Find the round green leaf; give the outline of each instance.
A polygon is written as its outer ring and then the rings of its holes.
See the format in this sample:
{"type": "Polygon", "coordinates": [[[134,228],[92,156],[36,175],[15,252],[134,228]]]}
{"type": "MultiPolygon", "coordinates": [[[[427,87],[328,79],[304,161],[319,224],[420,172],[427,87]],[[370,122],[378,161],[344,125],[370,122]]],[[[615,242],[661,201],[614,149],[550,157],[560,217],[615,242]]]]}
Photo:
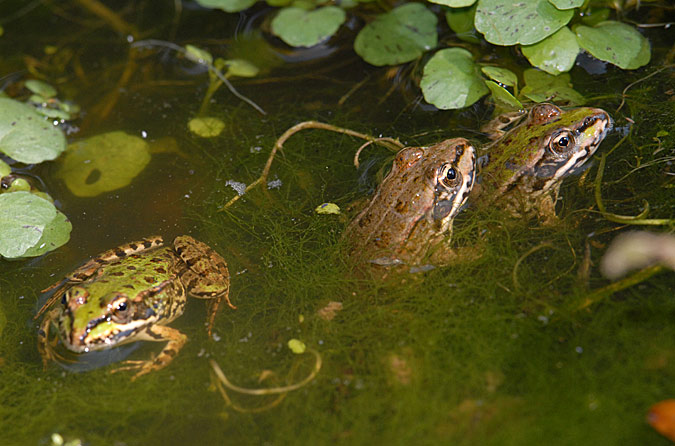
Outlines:
{"type": "Polygon", "coordinates": [[[68,148],[57,172],[57,176],[63,179],[70,190],[74,195],[82,197],[91,197],[126,186],[143,170],[150,160],[148,144],[141,138],[118,131],[99,135],[71,144],[68,148]]]}
{"type": "Polygon", "coordinates": [[[489,66],[485,66],[481,68],[482,72],[491,79],[501,84],[512,87],[517,85],[517,78],[516,74],[509,70],[505,68],[489,66]]]}
{"type": "Polygon", "coordinates": [[[50,122],[46,120],[31,107],[15,100],[0,97],[0,150],[15,160],[23,163],[30,164],[55,159],[66,147],[65,138],[61,130],[50,122]]]}
{"type": "Polygon", "coordinates": [[[297,7],[288,7],[281,9],[271,23],[272,32],[279,37],[286,43],[291,46],[298,47],[310,47],[320,43],[334,34],[339,28],[346,18],[346,14],[341,8],[334,6],[326,6],[310,11],[305,10],[297,7]]]}
{"type": "Polygon", "coordinates": [[[573,66],[580,49],[575,35],[566,25],[554,34],[535,44],[522,47],[522,52],[532,65],[554,75],[569,71],[573,66]]]}
{"type": "Polygon", "coordinates": [[[558,9],[564,10],[569,9],[580,7],[583,5],[585,0],[547,0],[552,4],[558,9]]]}
{"type": "Polygon", "coordinates": [[[467,7],[472,5],[477,1],[475,0],[429,0],[430,2],[439,4],[455,8],[467,7]]]}
{"type": "Polygon", "coordinates": [[[410,3],[396,8],[389,12],[378,16],[375,20],[367,25],[360,31],[355,40],[354,49],[361,57],[369,63],[376,66],[389,65],[394,65],[411,61],[419,57],[426,51],[436,46],[437,42],[437,34],[436,29],[437,17],[421,3],[410,3]]]}
{"type": "Polygon", "coordinates": [[[24,252],[23,257],[35,257],[56,249],[69,241],[72,225],[64,214],[57,210],[55,218],[45,226],[42,236],[35,245],[24,252]]]}
{"type": "Polygon", "coordinates": [[[503,107],[510,109],[519,110],[523,108],[523,106],[511,93],[501,86],[495,82],[491,81],[485,81],[486,86],[488,87],[492,95],[492,99],[497,103],[503,107]]]}
{"type": "Polygon", "coordinates": [[[609,62],[623,69],[635,69],[647,64],[651,56],[649,42],[633,27],[624,23],[613,21],[606,21],[598,24],[594,27],[580,26],[575,28],[579,45],[598,59],[609,62]]]}
{"type": "Polygon", "coordinates": [[[438,51],[425,65],[422,79],[420,85],[426,101],[441,109],[456,109],[470,105],[489,92],[482,78],[478,73],[478,68],[473,61],[472,54],[467,50],[460,48],[451,48],[438,51]]]}
{"type": "Polygon", "coordinates": [[[0,194],[0,255],[9,258],[15,258],[23,256],[28,249],[36,245],[41,238],[45,228],[56,216],[57,212],[53,204],[28,192],[15,192],[0,194]]]}
{"type": "Polygon", "coordinates": [[[511,0],[479,0],[475,18],[475,28],[484,35],[486,40],[491,43],[505,46],[519,44],[527,45],[537,43],[555,32],[570,21],[573,15],[572,9],[563,11],[556,8],[546,0],[515,1],[511,0]]]}
{"type": "Polygon", "coordinates": [[[569,73],[564,73],[557,76],[553,76],[536,69],[528,69],[523,73],[525,85],[521,91],[522,95],[536,102],[542,102],[552,100],[559,102],[566,102],[572,105],[580,105],[584,103],[585,99],[582,95],[572,88],[569,73]]]}
{"type": "Polygon", "coordinates": [[[213,8],[220,9],[227,12],[236,12],[241,11],[248,8],[254,4],[257,0],[197,0],[197,3],[203,7],[208,8],[213,8]]]}
{"type": "Polygon", "coordinates": [[[206,138],[218,136],[221,133],[225,126],[224,122],[218,118],[212,117],[199,117],[191,119],[188,123],[188,127],[191,132],[199,136],[206,138]]]}

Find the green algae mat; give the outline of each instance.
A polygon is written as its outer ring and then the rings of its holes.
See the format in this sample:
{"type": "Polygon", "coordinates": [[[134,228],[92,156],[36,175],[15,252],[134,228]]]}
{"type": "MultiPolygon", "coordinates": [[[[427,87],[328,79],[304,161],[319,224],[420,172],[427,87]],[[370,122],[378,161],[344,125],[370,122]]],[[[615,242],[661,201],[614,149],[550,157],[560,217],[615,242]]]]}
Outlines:
{"type": "Polygon", "coordinates": [[[511,11],[510,28],[496,12],[511,2],[478,0],[391,4],[262,1],[134,2],[110,3],[82,0],[53,3],[3,2],[0,23],[0,140],[0,393],[1,445],[444,444],[469,445],[672,444],[648,424],[650,406],[675,396],[675,308],[673,272],[668,269],[668,238],[660,239],[646,255],[661,266],[636,265],[616,278],[604,270],[604,259],[619,236],[636,230],[667,237],[674,230],[675,56],[667,29],[667,8],[653,4],[618,11],[601,2],[539,1],[536,18],[525,9],[511,11]],[[431,145],[448,138],[467,137],[479,150],[490,142],[480,128],[495,116],[547,100],[566,108],[582,105],[606,109],[615,123],[593,158],[562,183],[553,225],[513,217],[499,208],[470,202],[455,220],[451,246],[473,253],[456,264],[389,273],[384,279],[349,261],[343,231],[388,172],[395,154],[387,147],[431,145]],[[237,309],[222,308],[209,338],[206,331],[207,307],[197,299],[189,299],[184,314],[170,324],[189,339],[168,366],[131,381],[132,372],[109,373],[123,362],[157,356],[165,344],[140,341],[80,355],[55,347],[60,357],[44,365],[37,348],[40,321],[33,318],[49,296],[43,290],[100,252],[155,234],[169,240],[184,233],[204,241],[227,260],[231,278],[230,298],[237,309]],[[268,169],[266,181],[247,189],[262,173],[278,138],[290,127],[311,119],[387,140],[366,144],[357,136],[306,128],[286,140],[268,169]],[[26,140],[14,135],[16,125],[38,130],[26,140]],[[521,20],[539,24],[537,33],[519,30],[521,20]],[[22,112],[17,125],[11,110],[22,112]]]}

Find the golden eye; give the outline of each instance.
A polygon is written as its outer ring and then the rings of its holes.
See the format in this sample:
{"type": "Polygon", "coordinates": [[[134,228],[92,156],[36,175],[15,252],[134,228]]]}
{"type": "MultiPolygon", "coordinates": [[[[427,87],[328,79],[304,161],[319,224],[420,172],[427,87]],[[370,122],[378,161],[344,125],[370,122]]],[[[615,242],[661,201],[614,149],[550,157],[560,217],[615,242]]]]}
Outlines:
{"type": "Polygon", "coordinates": [[[570,131],[564,131],[560,132],[552,138],[550,144],[550,148],[554,153],[559,155],[566,153],[569,149],[573,147],[575,143],[574,136],[570,131]]]}
{"type": "Polygon", "coordinates": [[[439,182],[447,188],[451,188],[455,186],[460,182],[461,176],[460,174],[452,164],[445,164],[440,167],[439,173],[439,182]]]}

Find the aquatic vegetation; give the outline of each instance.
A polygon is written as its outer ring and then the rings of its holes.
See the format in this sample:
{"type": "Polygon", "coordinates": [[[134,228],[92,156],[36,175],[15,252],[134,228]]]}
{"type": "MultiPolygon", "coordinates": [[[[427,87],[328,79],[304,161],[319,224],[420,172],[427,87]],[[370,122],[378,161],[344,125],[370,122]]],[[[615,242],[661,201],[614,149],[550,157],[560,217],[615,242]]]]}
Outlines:
{"type": "MultiPolygon", "coordinates": [[[[282,386],[251,389],[238,386],[229,381],[216,361],[213,360],[209,361],[216,378],[215,385],[228,406],[239,412],[260,412],[272,409],[282,402],[285,397],[288,393],[299,389],[305,386],[315,379],[322,366],[322,360],[320,355],[316,350],[306,347],[304,343],[297,339],[290,339],[287,344],[289,349],[296,355],[301,355],[306,352],[311,354],[315,360],[314,366],[309,374],[301,380],[295,383],[282,386]],[[256,396],[279,395],[276,399],[265,405],[252,408],[245,408],[233,402],[227,393],[225,389],[240,394],[256,396]]],[[[268,371],[261,373],[258,381],[261,382],[273,376],[274,372],[268,371]]]]}
{"type": "MultiPolygon", "coordinates": [[[[271,21],[271,32],[292,47],[311,47],[321,44],[336,34],[346,19],[347,13],[367,21],[353,40],[354,51],[367,62],[376,66],[395,65],[412,62],[425,64],[420,86],[426,101],[441,109],[455,109],[469,106],[488,93],[492,94],[494,101],[518,109],[518,100],[507,89],[508,85],[493,82],[480,76],[477,64],[471,51],[454,47],[442,39],[440,46],[437,26],[439,13],[425,3],[408,3],[386,6],[373,12],[373,8],[355,8],[360,2],[326,6],[320,2],[308,1],[298,5],[268,0],[270,6],[281,7],[271,21]],[[425,63],[422,56],[435,51],[425,63]]],[[[503,0],[429,0],[442,5],[447,24],[457,37],[471,45],[480,43],[479,34],[490,44],[502,46],[517,46],[532,65],[552,75],[569,72],[583,49],[598,59],[626,69],[636,69],[647,64],[651,57],[651,48],[647,39],[633,26],[609,19],[610,11],[605,2],[537,0],[516,3],[503,0]]],[[[198,0],[202,6],[232,12],[244,10],[252,6],[256,0],[198,0]]],[[[546,90],[527,84],[534,92],[546,95],[546,90]]],[[[614,5],[620,16],[622,6],[614,5]]]]}
{"type": "MultiPolygon", "coordinates": [[[[57,89],[59,101],[77,103],[82,109],[63,129],[71,141],[117,131],[140,136],[152,145],[158,136],[171,138],[180,150],[152,152],[152,160],[127,186],[92,197],[75,197],[55,174],[60,161],[26,165],[1,156],[16,187],[46,192],[73,222],[72,242],[43,256],[17,261],[0,260],[0,417],[7,422],[0,433],[1,444],[50,444],[54,434],[84,444],[170,445],[201,444],[445,444],[468,445],[671,444],[644,420],[653,403],[669,398],[675,374],[675,301],[672,297],[672,272],[664,269],[647,277],[645,267],[616,280],[603,276],[599,265],[614,239],[636,225],[608,220],[605,215],[637,216],[649,202],[648,220],[672,220],[673,180],[672,38],[655,24],[669,20],[663,3],[646,2],[620,14],[635,23],[652,48],[650,64],[638,70],[623,70],[582,52],[569,72],[556,76],[534,70],[518,48],[487,45],[471,19],[457,20],[469,10],[421,3],[437,17],[438,47],[401,66],[375,68],[352,51],[359,30],[394,6],[373,2],[345,10],[347,19],[330,40],[311,47],[290,47],[272,33],[270,23],[278,8],[261,3],[242,15],[199,8],[195,2],[125,2],[124,7],[96,13],[90,7],[99,1],[25,2],[10,0],[0,43],[4,93],[22,103],[36,93],[23,87],[27,79],[39,79],[57,89]],[[457,136],[488,144],[480,128],[497,113],[530,100],[522,93],[564,105],[577,100],[608,111],[616,123],[597,155],[563,183],[554,227],[519,221],[497,207],[471,205],[456,216],[452,240],[460,247],[485,246],[481,256],[471,261],[378,282],[356,275],[344,256],[342,234],[356,211],[349,205],[373,193],[400,146],[420,147],[457,136]],[[188,233],[207,242],[228,260],[233,298],[239,309],[217,317],[210,338],[204,326],[207,316],[203,303],[189,299],[183,315],[170,324],[190,339],[169,366],[130,383],[128,373],[109,374],[107,368],[50,367],[44,371],[36,346],[39,326],[32,319],[43,301],[39,291],[89,255],[157,231],[171,236],[188,233]],[[425,102],[418,87],[424,65],[435,52],[459,46],[470,51],[476,74],[494,93],[461,110],[441,111],[425,102]],[[221,87],[208,100],[207,115],[226,123],[220,134],[205,139],[190,132],[186,124],[197,116],[212,82],[206,66],[164,46],[130,47],[141,39],[157,39],[184,48],[191,44],[225,60],[248,59],[261,71],[254,77],[229,77],[236,89],[265,109],[265,117],[221,87]],[[230,400],[243,409],[264,407],[284,395],[243,395],[228,389],[215,378],[214,360],[229,382],[245,389],[281,387],[301,381],[313,371],[317,359],[310,353],[295,355],[287,349],[288,339],[299,339],[321,354],[321,371],[305,386],[287,394],[277,406],[261,412],[238,412],[217,391],[218,382],[230,400]],[[355,130],[355,135],[303,130],[285,141],[266,171],[266,161],[283,131],[307,120],[355,130]],[[267,178],[224,211],[218,211],[236,193],[228,184],[252,184],[264,171],[267,178]],[[606,158],[600,186],[603,215],[594,194],[601,156],[627,136],[606,158]],[[315,210],[321,203],[335,203],[341,214],[318,215],[315,210]],[[460,21],[468,29],[455,37],[460,21]],[[390,147],[371,147],[377,139],[390,147]],[[526,88],[536,81],[547,87],[526,88]]],[[[162,348],[155,343],[136,342],[102,352],[107,363],[145,359],[162,348]]],[[[593,2],[582,18],[575,9],[569,31],[619,17],[612,8],[636,3],[616,2],[601,8],[593,2]]],[[[649,228],[659,235],[671,232],[668,224],[649,228]]],[[[562,30],[557,44],[570,45],[569,33],[562,30]]]]}

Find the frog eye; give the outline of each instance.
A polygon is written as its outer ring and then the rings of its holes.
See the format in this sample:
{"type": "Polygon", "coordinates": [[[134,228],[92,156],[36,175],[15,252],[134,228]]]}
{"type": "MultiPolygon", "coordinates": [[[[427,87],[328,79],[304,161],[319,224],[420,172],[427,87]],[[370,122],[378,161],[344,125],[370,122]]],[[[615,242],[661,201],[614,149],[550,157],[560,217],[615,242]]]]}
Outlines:
{"type": "Polygon", "coordinates": [[[551,151],[555,154],[561,155],[567,152],[570,148],[574,146],[575,142],[574,135],[569,131],[564,131],[560,132],[551,139],[550,146],[551,151]]]}
{"type": "Polygon", "coordinates": [[[112,319],[116,322],[123,322],[128,320],[130,316],[130,305],[125,297],[117,300],[113,304],[113,310],[112,319]]]}
{"type": "Polygon", "coordinates": [[[446,187],[450,188],[455,186],[459,183],[461,176],[460,174],[452,164],[443,164],[439,170],[439,182],[446,187]]]}

